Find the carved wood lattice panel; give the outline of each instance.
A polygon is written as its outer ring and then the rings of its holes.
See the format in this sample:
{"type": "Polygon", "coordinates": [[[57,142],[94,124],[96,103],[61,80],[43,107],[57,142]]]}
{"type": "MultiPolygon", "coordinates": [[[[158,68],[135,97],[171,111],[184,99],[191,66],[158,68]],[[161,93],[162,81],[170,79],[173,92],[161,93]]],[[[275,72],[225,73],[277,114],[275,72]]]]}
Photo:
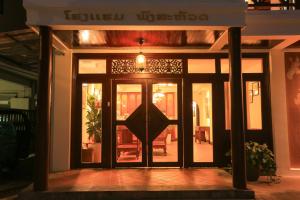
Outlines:
{"type": "Polygon", "coordinates": [[[183,72],[183,60],[181,59],[149,59],[149,57],[146,61],[146,65],[144,68],[140,68],[136,67],[135,59],[113,59],[112,62],[112,74],[122,74],[141,73],[162,74],[182,74],[183,72]]]}

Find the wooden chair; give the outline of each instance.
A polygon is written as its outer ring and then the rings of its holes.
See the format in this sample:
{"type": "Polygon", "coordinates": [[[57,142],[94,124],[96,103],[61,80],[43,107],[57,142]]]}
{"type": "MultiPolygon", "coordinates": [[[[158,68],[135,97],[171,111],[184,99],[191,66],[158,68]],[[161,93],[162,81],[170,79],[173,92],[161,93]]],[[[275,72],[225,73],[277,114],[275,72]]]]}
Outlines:
{"type": "Polygon", "coordinates": [[[155,149],[163,149],[164,153],[164,155],[167,155],[167,136],[168,134],[166,130],[164,131],[154,140],[152,144],[154,150],[155,149]]]}
{"type": "Polygon", "coordinates": [[[133,139],[134,134],[126,128],[122,129],[117,130],[117,137],[118,135],[117,142],[117,160],[120,156],[122,151],[123,152],[132,153],[136,155],[136,159],[140,158],[139,157],[140,151],[140,146],[138,138],[133,139]]]}
{"type": "Polygon", "coordinates": [[[208,142],[210,145],[210,127],[198,126],[196,126],[195,129],[195,142],[199,141],[197,142],[201,143],[201,141],[208,142]]]}

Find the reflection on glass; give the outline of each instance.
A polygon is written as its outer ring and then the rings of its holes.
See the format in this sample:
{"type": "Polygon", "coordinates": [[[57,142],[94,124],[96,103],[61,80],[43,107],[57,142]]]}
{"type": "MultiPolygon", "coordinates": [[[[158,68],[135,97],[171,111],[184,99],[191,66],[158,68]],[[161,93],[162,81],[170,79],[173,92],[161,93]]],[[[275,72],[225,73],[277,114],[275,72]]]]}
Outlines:
{"type": "Polygon", "coordinates": [[[262,122],[261,103],[261,93],[260,82],[258,81],[247,81],[246,84],[246,99],[247,119],[247,129],[249,130],[262,129],[262,122]]]}
{"type": "Polygon", "coordinates": [[[196,83],[192,85],[192,90],[193,92],[192,97],[193,101],[192,105],[193,111],[192,113],[193,117],[193,134],[194,138],[193,143],[193,162],[213,162],[213,146],[212,113],[212,85],[209,83],[196,83]]]}
{"type": "Polygon", "coordinates": [[[102,84],[87,83],[83,83],[82,86],[82,143],[81,158],[81,162],[86,163],[101,163],[101,157],[102,135],[102,84]]]}
{"type": "Polygon", "coordinates": [[[116,104],[117,112],[117,120],[125,120],[138,108],[141,103],[141,98],[142,86],[139,84],[118,84],[117,87],[117,106],[116,104]]]}
{"type": "Polygon", "coordinates": [[[231,102],[230,97],[231,99],[230,87],[230,83],[228,82],[224,82],[224,92],[225,108],[225,128],[226,130],[230,130],[231,128],[231,102]]]}
{"type": "Polygon", "coordinates": [[[177,119],[177,84],[175,83],[159,83],[157,84],[153,84],[152,87],[152,103],[169,119],[173,120],[177,119]]]}
{"type": "Polygon", "coordinates": [[[80,59],[79,62],[79,74],[105,74],[106,72],[106,60],[104,59],[80,59]]]}
{"type": "Polygon", "coordinates": [[[153,155],[153,162],[177,162],[178,160],[178,132],[177,125],[170,125],[152,141],[153,155]]]}
{"type": "Polygon", "coordinates": [[[188,73],[215,73],[215,59],[188,59],[188,73]]]}
{"type": "Polygon", "coordinates": [[[117,135],[116,140],[116,160],[118,163],[123,162],[142,162],[142,143],[126,126],[120,125],[116,127],[116,131],[117,135]]]}
{"type": "MultiPolygon", "coordinates": [[[[242,69],[242,73],[263,73],[263,59],[261,58],[243,58],[241,61],[242,69]]],[[[229,59],[221,59],[221,73],[229,73],[229,59]]]]}

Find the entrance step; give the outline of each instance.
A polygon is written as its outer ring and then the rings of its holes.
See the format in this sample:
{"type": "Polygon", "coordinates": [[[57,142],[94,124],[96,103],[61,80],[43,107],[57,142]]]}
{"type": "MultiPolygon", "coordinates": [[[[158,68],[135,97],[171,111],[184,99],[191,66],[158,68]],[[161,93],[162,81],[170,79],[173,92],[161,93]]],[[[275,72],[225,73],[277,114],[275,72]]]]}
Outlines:
{"type": "Polygon", "coordinates": [[[31,199],[32,200],[70,200],[68,199],[77,200],[113,200],[117,199],[128,200],[140,200],[144,199],[151,200],[177,200],[182,199],[186,200],[207,199],[219,199],[226,200],[233,199],[246,200],[255,199],[255,195],[253,191],[249,190],[200,190],[196,191],[190,190],[184,191],[90,191],[50,192],[33,192],[21,193],[18,199],[23,200],[31,199]]]}

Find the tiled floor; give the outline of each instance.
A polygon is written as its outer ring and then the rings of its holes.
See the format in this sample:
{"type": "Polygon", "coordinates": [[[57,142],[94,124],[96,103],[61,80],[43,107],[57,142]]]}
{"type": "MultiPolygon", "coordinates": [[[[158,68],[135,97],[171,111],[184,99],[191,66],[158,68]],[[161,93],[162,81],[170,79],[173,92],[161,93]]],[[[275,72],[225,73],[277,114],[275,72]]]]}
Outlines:
{"type": "MultiPolygon", "coordinates": [[[[226,172],[220,169],[188,169],[166,168],[138,168],[136,169],[91,169],[75,170],[59,173],[51,174],[49,182],[49,190],[52,191],[131,191],[133,190],[138,191],[145,190],[150,191],[173,190],[197,190],[220,189],[231,189],[232,187],[231,176],[226,172]]],[[[300,177],[281,177],[277,183],[267,183],[267,177],[263,177],[257,182],[248,182],[248,188],[255,191],[257,200],[300,200],[300,177]]]]}
{"type": "Polygon", "coordinates": [[[203,141],[200,143],[194,141],[193,143],[194,153],[193,158],[194,156],[194,162],[213,162],[213,145],[208,143],[209,142],[203,142],[203,141]]]}
{"type": "Polygon", "coordinates": [[[52,174],[49,183],[51,191],[105,191],[112,190],[110,191],[127,190],[197,190],[206,189],[231,189],[231,176],[222,170],[216,169],[180,169],[160,168],[146,169],[140,168],[138,169],[90,169],[76,170],[60,173],[52,174]]]}
{"type": "Polygon", "coordinates": [[[248,188],[249,188],[255,191],[257,200],[300,200],[300,177],[287,177],[275,178],[278,179],[276,182],[270,183],[267,182],[267,177],[261,177],[258,182],[248,182],[248,188]]]}

